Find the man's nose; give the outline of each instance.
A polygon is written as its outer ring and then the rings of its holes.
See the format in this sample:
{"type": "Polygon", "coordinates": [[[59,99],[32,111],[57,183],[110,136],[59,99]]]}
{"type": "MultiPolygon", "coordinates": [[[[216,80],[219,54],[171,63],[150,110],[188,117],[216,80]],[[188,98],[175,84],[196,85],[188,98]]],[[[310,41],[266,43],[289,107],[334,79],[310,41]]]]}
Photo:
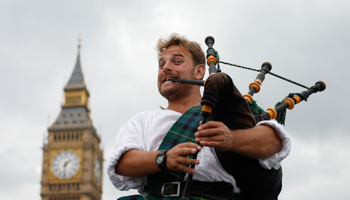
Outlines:
{"type": "Polygon", "coordinates": [[[164,65],[163,70],[166,71],[172,71],[173,69],[173,68],[170,62],[166,62],[164,65]]]}

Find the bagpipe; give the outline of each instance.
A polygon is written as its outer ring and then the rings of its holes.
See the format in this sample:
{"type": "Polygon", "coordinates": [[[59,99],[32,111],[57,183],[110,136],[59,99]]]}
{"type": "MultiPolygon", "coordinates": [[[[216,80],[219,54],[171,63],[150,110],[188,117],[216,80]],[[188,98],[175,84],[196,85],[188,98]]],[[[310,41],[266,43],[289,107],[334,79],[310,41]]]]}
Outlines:
{"type": "MultiPolygon", "coordinates": [[[[257,123],[264,120],[276,119],[280,124],[284,124],[284,120],[280,119],[279,115],[285,115],[286,109],[293,109],[295,105],[302,101],[306,101],[311,94],[324,91],[326,89],[326,85],[324,81],[320,81],[316,82],[312,87],[307,87],[278,75],[271,72],[272,67],[271,63],[267,62],[263,63],[260,70],[258,70],[224,62],[217,59],[219,57],[217,52],[213,47],[214,41],[214,37],[209,36],[204,40],[208,47],[207,54],[207,63],[209,67],[209,76],[219,73],[221,73],[221,70],[216,68],[216,64],[220,63],[229,65],[260,72],[259,73],[256,78],[249,86],[249,90],[247,94],[241,96],[246,100],[252,111],[255,119],[257,123]],[[253,95],[259,92],[262,84],[265,78],[265,74],[269,74],[307,89],[307,90],[300,93],[290,93],[283,101],[283,103],[279,102],[276,104],[275,108],[269,108],[265,111],[258,107],[253,99],[253,95]]],[[[208,91],[206,84],[208,79],[204,81],[202,80],[176,79],[169,79],[174,82],[178,82],[184,84],[189,84],[203,86],[205,87],[204,96],[208,91]]],[[[208,102],[204,104],[202,100],[203,110],[203,114],[207,119],[213,108],[215,108],[215,102],[218,97],[215,97],[211,99],[215,99],[213,103],[208,102]]],[[[220,93],[220,91],[215,93],[220,93]]]]}
{"type": "MultiPolygon", "coordinates": [[[[253,128],[259,122],[265,120],[275,119],[281,124],[285,124],[286,109],[293,109],[296,105],[302,101],[306,101],[310,95],[325,90],[326,84],[322,81],[316,82],[314,86],[307,87],[270,72],[272,68],[271,63],[267,62],[263,63],[260,70],[252,69],[220,61],[217,51],[213,48],[214,42],[214,38],[209,36],[204,40],[208,47],[207,52],[207,64],[209,67],[209,77],[205,80],[171,79],[169,81],[178,82],[184,84],[190,84],[204,86],[203,96],[201,101],[202,107],[202,124],[210,120],[223,122],[230,130],[253,128]],[[259,107],[253,99],[253,95],[259,92],[266,74],[270,74],[308,89],[299,93],[290,93],[282,102],[278,102],[274,108],[269,108],[265,111],[259,107]],[[242,95],[236,87],[230,77],[226,74],[221,72],[219,65],[216,68],[217,63],[227,64],[260,72],[256,78],[249,86],[249,90],[247,94],[242,95]]],[[[234,177],[241,190],[240,198],[245,200],[256,199],[275,199],[278,195],[281,189],[281,184],[282,172],[281,168],[277,170],[272,169],[270,170],[262,168],[257,159],[250,158],[230,151],[222,152],[215,150],[221,164],[226,171],[234,177]]],[[[192,175],[189,174],[181,200],[189,199],[188,191],[192,180],[192,175]]],[[[192,156],[195,160],[197,155],[192,156]]],[[[190,166],[194,169],[194,164],[190,166]]]]}

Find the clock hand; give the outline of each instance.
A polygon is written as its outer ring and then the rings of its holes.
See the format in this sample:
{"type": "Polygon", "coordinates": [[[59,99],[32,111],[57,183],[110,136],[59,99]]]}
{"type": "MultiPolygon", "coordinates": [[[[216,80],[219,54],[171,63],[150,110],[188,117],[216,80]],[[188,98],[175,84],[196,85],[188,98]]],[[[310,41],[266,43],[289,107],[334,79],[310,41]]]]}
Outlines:
{"type": "Polygon", "coordinates": [[[63,168],[64,166],[64,172],[63,177],[66,177],[66,168],[68,164],[71,160],[69,160],[65,162],[63,168]]]}
{"type": "Polygon", "coordinates": [[[69,160],[64,163],[64,168],[66,168],[67,164],[72,160],[69,160]]]}

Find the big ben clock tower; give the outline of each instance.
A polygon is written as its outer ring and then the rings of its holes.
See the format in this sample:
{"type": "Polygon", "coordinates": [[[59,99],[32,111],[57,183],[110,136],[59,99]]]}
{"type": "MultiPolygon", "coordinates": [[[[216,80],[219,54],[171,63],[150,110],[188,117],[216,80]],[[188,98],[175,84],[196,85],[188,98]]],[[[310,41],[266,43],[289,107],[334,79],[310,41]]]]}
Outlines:
{"type": "Polygon", "coordinates": [[[41,189],[41,195],[43,200],[101,200],[102,188],[102,177],[103,151],[100,147],[100,138],[95,129],[90,118],[90,110],[88,106],[89,94],[85,84],[80,62],[80,45],[79,43],[77,59],[73,72],[67,84],[64,88],[64,102],[60,113],[55,121],[48,129],[48,141],[43,147],[43,159],[41,189]]]}

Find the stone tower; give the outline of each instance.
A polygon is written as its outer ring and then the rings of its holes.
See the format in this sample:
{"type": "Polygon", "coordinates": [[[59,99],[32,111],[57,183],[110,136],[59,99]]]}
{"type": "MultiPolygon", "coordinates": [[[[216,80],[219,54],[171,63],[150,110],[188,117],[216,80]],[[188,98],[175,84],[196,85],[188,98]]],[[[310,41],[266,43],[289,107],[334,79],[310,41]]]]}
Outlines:
{"type": "Polygon", "coordinates": [[[93,125],[90,116],[90,110],[88,105],[89,99],[89,93],[85,84],[80,62],[80,43],[78,46],[78,53],[76,63],[72,74],[68,82],[64,88],[64,102],[60,113],[55,121],[48,129],[48,139],[43,148],[43,158],[41,188],[41,195],[43,200],[101,200],[102,188],[103,151],[100,147],[101,139],[93,125]]]}

